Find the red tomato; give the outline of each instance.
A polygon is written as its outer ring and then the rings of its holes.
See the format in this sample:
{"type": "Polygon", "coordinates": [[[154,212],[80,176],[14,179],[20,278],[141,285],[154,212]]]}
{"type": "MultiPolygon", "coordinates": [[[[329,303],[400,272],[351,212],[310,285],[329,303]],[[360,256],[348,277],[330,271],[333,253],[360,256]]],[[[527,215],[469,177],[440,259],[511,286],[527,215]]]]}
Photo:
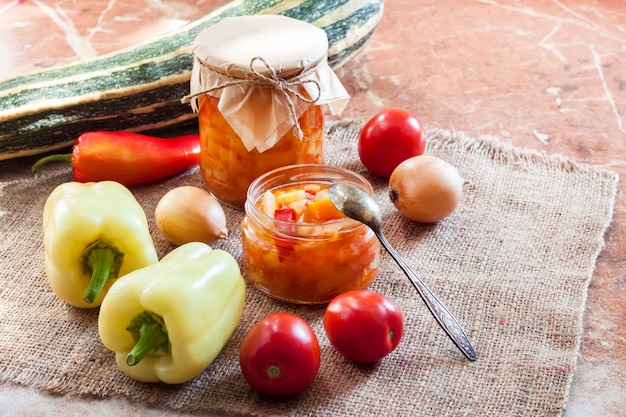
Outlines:
{"type": "Polygon", "coordinates": [[[391,108],[382,111],[369,120],[361,131],[358,143],[358,154],[363,165],[372,173],[383,177],[389,177],[394,169],[403,161],[411,157],[423,154],[425,147],[425,138],[420,121],[411,113],[403,109],[391,108]]]}
{"type": "Polygon", "coordinates": [[[355,362],[369,363],[378,361],[386,356],[396,348],[399,343],[403,333],[403,319],[402,314],[398,306],[388,298],[378,293],[365,290],[354,290],[335,297],[327,306],[324,316],[324,325],[327,336],[333,347],[340,353],[348,359],[355,362]]]}
{"type": "Polygon", "coordinates": [[[281,395],[295,394],[302,391],[312,383],[318,373],[320,365],[320,348],[316,335],[306,321],[295,315],[287,313],[276,313],[268,316],[258,322],[245,336],[240,349],[240,365],[243,376],[250,386],[258,391],[266,394],[281,395]]]}

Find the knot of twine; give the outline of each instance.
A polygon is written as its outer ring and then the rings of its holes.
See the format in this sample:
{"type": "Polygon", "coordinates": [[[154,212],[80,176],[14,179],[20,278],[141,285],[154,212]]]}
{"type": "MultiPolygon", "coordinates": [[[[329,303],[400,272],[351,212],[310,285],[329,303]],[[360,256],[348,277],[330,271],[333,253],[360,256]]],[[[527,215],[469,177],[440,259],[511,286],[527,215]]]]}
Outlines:
{"type": "Polygon", "coordinates": [[[290,113],[292,117],[300,140],[303,136],[303,132],[298,121],[298,117],[294,97],[306,103],[312,104],[318,101],[321,96],[321,87],[318,81],[305,78],[317,70],[317,65],[310,66],[295,76],[284,78],[279,77],[275,70],[270,66],[264,58],[258,56],[251,59],[250,64],[250,72],[246,74],[245,78],[234,77],[222,74],[203,65],[207,69],[216,73],[227,81],[220,85],[203,91],[185,96],[180,100],[184,103],[188,103],[199,96],[233,86],[240,85],[267,87],[275,88],[283,94],[288,105],[290,113]],[[317,89],[317,96],[313,98],[308,97],[297,91],[297,87],[308,83],[313,84],[317,89]],[[267,70],[266,74],[255,69],[254,65],[259,60],[267,70]]]}

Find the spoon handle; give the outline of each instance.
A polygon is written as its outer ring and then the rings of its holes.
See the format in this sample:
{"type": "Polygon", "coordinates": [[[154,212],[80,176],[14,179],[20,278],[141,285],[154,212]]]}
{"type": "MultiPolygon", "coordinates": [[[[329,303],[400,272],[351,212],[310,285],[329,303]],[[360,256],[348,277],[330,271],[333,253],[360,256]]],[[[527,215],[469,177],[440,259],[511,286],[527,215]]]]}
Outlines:
{"type": "Polygon", "coordinates": [[[454,343],[471,362],[477,359],[476,353],[467,335],[454,317],[442,303],[431,291],[427,286],[416,274],[390,244],[381,232],[377,232],[379,239],[385,248],[407,276],[439,324],[454,343]]]}

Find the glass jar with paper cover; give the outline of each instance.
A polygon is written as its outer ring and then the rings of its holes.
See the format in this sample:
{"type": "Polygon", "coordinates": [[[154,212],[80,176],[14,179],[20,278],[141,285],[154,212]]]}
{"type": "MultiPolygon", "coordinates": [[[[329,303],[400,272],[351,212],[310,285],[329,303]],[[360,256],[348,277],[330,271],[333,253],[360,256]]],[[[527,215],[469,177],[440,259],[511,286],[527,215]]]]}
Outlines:
{"type": "Polygon", "coordinates": [[[233,207],[243,208],[247,190],[252,181],[263,174],[279,167],[296,164],[323,164],[324,122],[323,105],[327,105],[332,114],[340,114],[350,97],[327,62],[328,40],[325,31],[305,22],[279,15],[256,15],[226,18],[204,30],[196,38],[194,44],[194,63],[189,96],[184,98],[198,114],[201,149],[200,173],[209,191],[222,202],[233,207]]]}

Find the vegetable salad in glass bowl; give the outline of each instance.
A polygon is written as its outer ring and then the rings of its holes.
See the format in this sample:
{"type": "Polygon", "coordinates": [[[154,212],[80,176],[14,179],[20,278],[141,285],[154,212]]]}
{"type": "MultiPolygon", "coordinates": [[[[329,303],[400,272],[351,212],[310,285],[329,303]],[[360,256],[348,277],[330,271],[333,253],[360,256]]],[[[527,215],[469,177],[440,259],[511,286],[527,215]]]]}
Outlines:
{"type": "Polygon", "coordinates": [[[272,171],[256,179],[250,186],[245,207],[246,212],[242,224],[242,239],[244,275],[254,286],[272,297],[291,302],[309,304],[325,303],[340,294],[351,290],[364,288],[372,282],[380,264],[380,243],[374,234],[367,226],[346,217],[333,206],[328,197],[328,188],[332,183],[341,181],[352,183],[372,195],[373,191],[367,180],[355,173],[341,168],[315,164],[304,164],[284,167],[272,171]]]}

